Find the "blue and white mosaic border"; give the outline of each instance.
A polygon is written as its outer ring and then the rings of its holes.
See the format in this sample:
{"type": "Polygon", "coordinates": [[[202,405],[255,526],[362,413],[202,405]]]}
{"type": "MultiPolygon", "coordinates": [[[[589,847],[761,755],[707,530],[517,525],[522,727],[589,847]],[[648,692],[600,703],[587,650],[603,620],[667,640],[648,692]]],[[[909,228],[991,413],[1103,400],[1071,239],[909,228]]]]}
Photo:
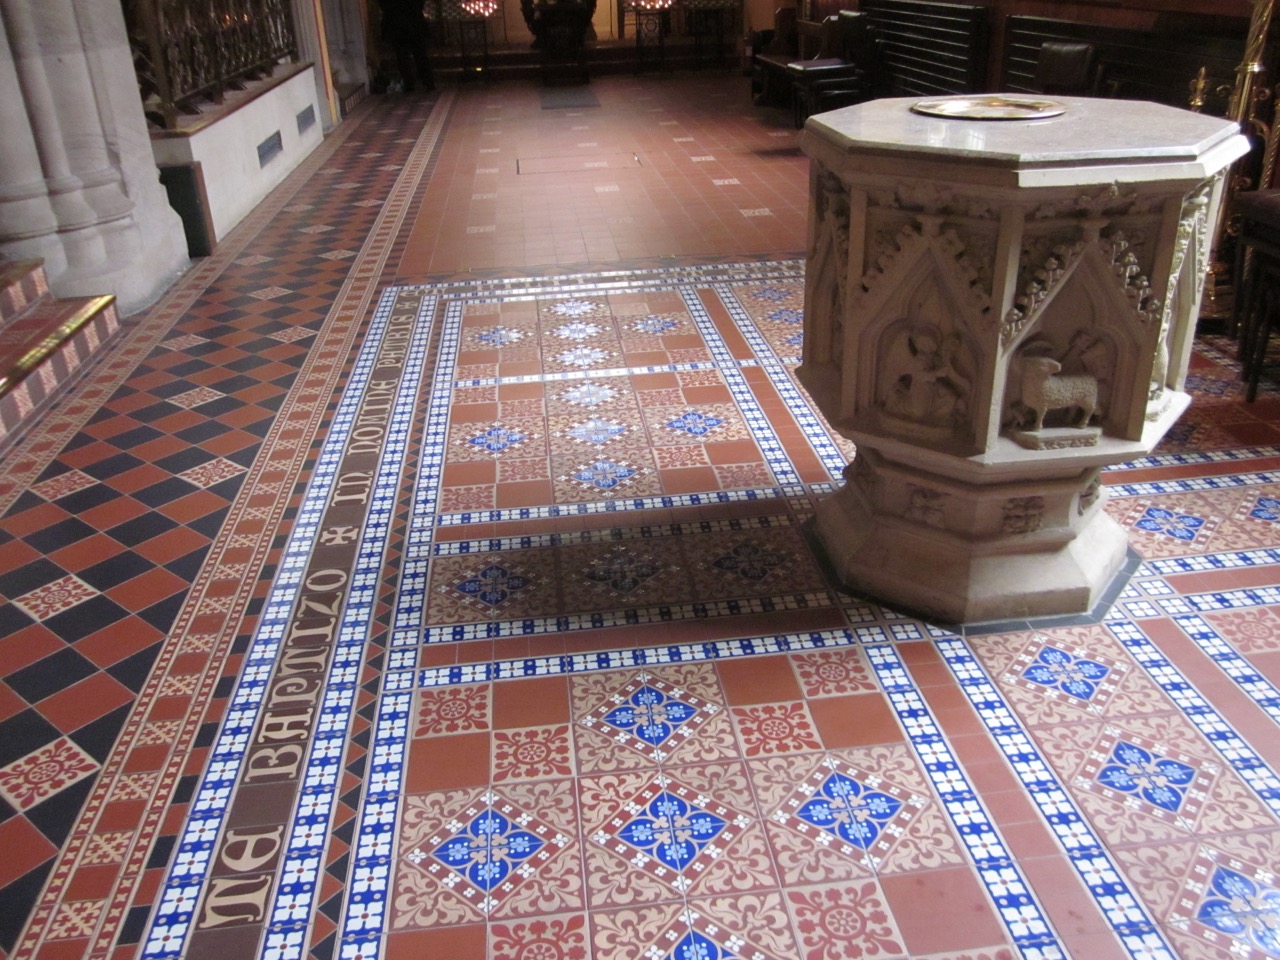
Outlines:
{"type": "Polygon", "coordinates": [[[1064,960],[1068,956],[1018,863],[1014,860],[985,807],[955,757],[920,692],[894,646],[874,643],[863,647],[879,681],[921,761],[953,827],[967,851],[1014,944],[1027,960],[1064,960]]]}
{"type": "MultiPolygon", "coordinates": [[[[302,586],[302,577],[318,539],[319,526],[387,328],[396,292],[388,289],[377,306],[317,462],[252,641],[203,777],[195,794],[140,955],[149,960],[181,956],[190,933],[194,912],[205,889],[212,852],[223,827],[232,789],[238,781],[248,745],[261,712],[279,650],[302,586]]],[[[363,582],[358,593],[354,588],[344,615],[344,630],[330,669],[329,685],[336,685],[334,702],[326,692],[325,706],[329,716],[349,716],[349,706],[343,708],[344,684],[358,672],[373,601],[371,585],[363,582]],[[359,633],[358,650],[350,649],[353,631],[359,633]],[[357,617],[364,617],[363,629],[354,624],[357,617]]],[[[393,508],[408,430],[393,427],[388,432],[379,467],[379,495],[384,501],[378,516],[369,515],[369,530],[360,548],[360,559],[380,571],[386,531],[393,508]],[[382,544],[375,543],[381,530],[382,544]]],[[[396,406],[413,402],[418,376],[402,380],[396,406]]],[[[313,884],[320,862],[304,867],[313,884]]],[[[416,351],[419,365],[425,352],[425,340],[416,351]]],[[[319,760],[320,738],[311,756],[319,760]]],[[[345,747],[346,721],[342,722],[342,743],[345,747]]]]}
{"type": "Polygon", "coordinates": [[[1136,960],[1176,960],[1177,955],[1167,944],[1155,923],[1130,888],[1103,845],[1010,706],[965,641],[957,637],[937,641],[937,647],[972,706],[1068,856],[1070,862],[1129,955],[1136,960]]]}
{"type": "Polygon", "coordinates": [[[1107,626],[1165,693],[1276,816],[1280,816],[1280,777],[1209,702],[1196,689],[1134,622],[1108,622],[1107,626]]]}

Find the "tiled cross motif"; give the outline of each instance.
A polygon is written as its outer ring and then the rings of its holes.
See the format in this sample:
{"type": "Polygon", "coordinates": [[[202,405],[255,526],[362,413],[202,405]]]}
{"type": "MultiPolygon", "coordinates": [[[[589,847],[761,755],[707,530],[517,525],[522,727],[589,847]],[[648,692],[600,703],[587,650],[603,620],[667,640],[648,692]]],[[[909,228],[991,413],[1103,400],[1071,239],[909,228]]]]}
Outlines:
{"type": "Polygon", "coordinates": [[[653,761],[660,762],[666,759],[722,708],[689,692],[673,687],[658,678],[642,674],[628,683],[605,702],[580,721],[583,725],[611,736],[616,742],[627,746],[653,761]]]}
{"type": "Polygon", "coordinates": [[[905,827],[924,806],[925,800],[876,776],[863,773],[834,758],[827,758],[787,799],[772,815],[771,819],[809,837],[822,846],[832,848],[852,859],[877,867],[901,835],[905,827]]]}
{"type": "Polygon", "coordinates": [[[1191,829],[1218,772],[1217,764],[1177,754],[1134,734],[1107,727],[1086,761],[1077,780],[1079,788],[1128,804],[1134,804],[1150,816],[1191,829]]]}
{"type": "Polygon", "coordinates": [[[437,877],[443,886],[452,889],[485,913],[489,913],[519,886],[535,876],[538,866],[567,845],[568,840],[533,814],[514,805],[494,791],[487,791],[458,817],[451,820],[423,846],[418,846],[404,854],[405,858],[437,877]]]}
{"type": "Polygon", "coordinates": [[[1003,680],[1044,697],[1048,697],[1098,714],[1112,699],[1128,668],[1109,657],[1081,650],[1059,641],[1051,642],[1038,635],[1034,641],[1026,646],[1003,676],[1003,680]]]}
{"type": "Polygon", "coordinates": [[[1161,534],[1190,543],[1194,541],[1205,526],[1206,520],[1201,517],[1176,513],[1159,507],[1148,507],[1143,515],[1133,525],[1139,529],[1161,534]]]}
{"type": "Polygon", "coordinates": [[[717,860],[751,822],[751,818],[734,811],[663,775],[659,775],[623,806],[604,829],[598,830],[592,839],[629,863],[683,893],[689,890],[708,865],[717,860]]]}
{"type": "Polygon", "coordinates": [[[1217,864],[1213,870],[1206,893],[1196,909],[1196,918],[1204,924],[1236,940],[1262,951],[1269,957],[1280,957],[1280,889],[1260,882],[1242,873],[1217,864]]]}

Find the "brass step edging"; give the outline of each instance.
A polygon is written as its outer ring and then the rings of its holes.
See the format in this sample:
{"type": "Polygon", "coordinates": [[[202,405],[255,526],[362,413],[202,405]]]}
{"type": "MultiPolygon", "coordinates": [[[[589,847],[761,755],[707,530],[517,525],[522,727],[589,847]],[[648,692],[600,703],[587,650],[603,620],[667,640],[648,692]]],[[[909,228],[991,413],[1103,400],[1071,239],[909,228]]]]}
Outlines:
{"type": "Polygon", "coordinates": [[[97,316],[113,305],[116,297],[110,294],[90,298],[70,317],[23,354],[5,371],[0,374],[0,397],[4,396],[44,361],[50,357],[63,344],[70,340],[97,316]]]}

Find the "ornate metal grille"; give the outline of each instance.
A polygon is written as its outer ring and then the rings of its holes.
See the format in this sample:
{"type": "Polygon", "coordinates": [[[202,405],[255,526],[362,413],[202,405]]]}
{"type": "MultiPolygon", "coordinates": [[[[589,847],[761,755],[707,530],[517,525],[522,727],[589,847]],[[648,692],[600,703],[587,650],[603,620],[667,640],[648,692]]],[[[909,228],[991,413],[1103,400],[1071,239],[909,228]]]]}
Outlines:
{"type": "Polygon", "coordinates": [[[179,114],[196,111],[193,105],[202,100],[221,103],[227,91],[249,79],[269,74],[279,61],[296,59],[297,48],[289,0],[125,0],[125,14],[141,92],[148,116],[168,129],[177,126],[179,114]]]}

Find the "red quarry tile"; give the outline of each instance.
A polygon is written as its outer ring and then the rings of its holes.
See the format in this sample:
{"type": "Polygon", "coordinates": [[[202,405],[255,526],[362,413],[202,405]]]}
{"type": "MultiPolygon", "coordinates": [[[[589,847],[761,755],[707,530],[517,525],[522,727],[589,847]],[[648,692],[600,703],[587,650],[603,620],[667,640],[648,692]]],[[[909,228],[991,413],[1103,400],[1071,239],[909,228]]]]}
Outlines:
{"type": "Polygon", "coordinates": [[[189,584],[184,580],[162,568],[156,568],[106,591],[107,596],[125,608],[131,610],[142,610],[154,603],[167,598],[188,588],[189,584]]]}
{"type": "Polygon", "coordinates": [[[170,474],[159,467],[149,464],[143,464],[134,468],[104,479],[105,484],[122,493],[131,494],[169,478],[170,474]]]}
{"type": "Polygon", "coordinates": [[[489,783],[489,736],[488,732],[431,738],[415,741],[411,747],[406,774],[405,792],[416,793],[485,785],[489,783]]]}
{"type": "Polygon", "coordinates": [[[65,647],[66,643],[42,624],[36,623],[20,629],[6,637],[0,637],[0,674],[7,675],[33,663],[65,647]]]}
{"type": "Polygon", "coordinates": [[[969,868],[955,868],[881,877],[880,881],[908,952],[915,956],[944,951],[955,952],[1003,942],[1004,932],[989,903],[986,892],[969,868]]]}
{"type": "Polygon", "coordinates": [[[96,673],[40,702],[39,712],[62,731],[70,733],[110,712],[119,706],[133,701],[135,695],[107,673],[96,673]]]}
{"type": "Polygon", "coordinates": [[[529,481],[507,481],[498,485],[496,495],[496,507],[501,508],[515,508],[541,505],[552,502],[554,498],[552,482],[548,480],[533,480],[529,481]]]}
{"type": "Polygon", "coordinates": [[[2,528],[16,537],[23,537],[54,525],[68,518],[69,514],[59,506],[49,503],[42,503],[21,512],[4,517],[2,528]]]}
{"type": "Polygon", "coordinates": [[[4,850],[4,856],[0,858],[0,887],[7,886],[57,853],[56,849],[24,815],[14,815],[0,825],[0,850],[4,850]]]}
{"type": "Polygon", "coordinates": [[[77,642],[74,649],[100,667],[107,667],[155,643],[164,636],[161,632],[136,616],[130,616],[109,625],[77,642]]]}
{"type": "Polygon", "coordinates": [[[900,742],[904,738],[895,714],[879,692],[855,695],[813,699],[807,702],[825,746],[830,749],[854,746],[900,742]]]}
{"type": "Polygon", "coordinates": [[[568,693],[568,681],[566,677],[548,677],[495,682],[492,686],[492,724],[495,729],[528,727],[568,722],[570,715],[568,693]]]}
{"type": "Polygon", "coordinates": [[[198,490],[192,493],[157,508],[160,513],[181,523],[186,523],[199,519],[227,506],[227,500],[206,490],[198,490]]]}
{"type": "Polygon", "coordinates": [[[0,545],[0,571],[14,571],[27,564],[40,558],[41,554],[22,540],[16,538],[0,545]]]}
{"type": "Polygon", "coordinates": [[[75,573],[102,561],[107,560],[124,552],[126,548],[111,537],[101,533],[95,533],[50,554],[49,558],[69,572],[75,573]]]}
{"type": "Polygon", "coordinates": [[[135,551],[158,565],[168,563],[197,549],[208,545],[208,539],[185,527],[176,527],[138,545],[135,551]]]}
{"type": "Polygon", "coordinates": [[[150,512],[150,508],[129,496],[120,496],[108,502],[88,509],[78,515],[80,519],[89,524],[104,530],[150,512]]]}
{"type": "Polygon", "coordinates": [[[0,723],[27,708],[28,704],[4,683],[0,683],[0,723]]]}
{"type": "Polygon", "coordinates": [[[385,937],[385,960],[422,960],[429,957],[444,958],[479,958],[486,955],[486,929],[484,925],[469,925],[426,930],[409,931],[393,933],[385,937]]]}
{"type": "Polygon", "coordinates": [[[1021,864],[1028,881],[1040,899],[1054,926],[1063,937],[1109,932],[1110,928],[1105,916],[1064,855],[1025,859],[1021,864]]]}
{"type": "Polygon", "coordinates": [[[720,661],[715,665],[729,704],[734,705],[801,700],[803,696],[786,657],[778,656],[767,656],[720,661]]]}
{"type": "Polygon", "coordinates": [[[682,468],[662,469],[658,471],[664,493],[671,495],[700,492],[718,489],[719,483],[714,470],[709,467],[682,468]]]}

